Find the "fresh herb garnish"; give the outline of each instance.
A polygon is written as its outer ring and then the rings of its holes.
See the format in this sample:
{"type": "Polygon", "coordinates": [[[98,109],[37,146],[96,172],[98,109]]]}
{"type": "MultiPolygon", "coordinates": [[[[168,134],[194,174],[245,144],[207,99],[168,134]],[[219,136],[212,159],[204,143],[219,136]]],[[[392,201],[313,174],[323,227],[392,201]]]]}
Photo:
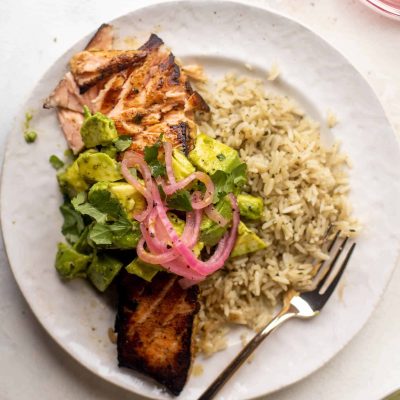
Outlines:
{"type": "Polygon", "coordinates": [[[124,151],[130,147],[132,143],[132,138],[129,136],[125,135],[120,137],[114,141],[114,146],[116,147],[117,151],[121,152],[124,151]]]}
{"type": "Polygon", "coordinates": [[[95,223],[93,227],[91,228],[89,233],[89,237],[95,244],[100,245],[111,245],[113,241],[113,235],[111,230],[110,230],[108,225],[100,223],[95,223]]]}
{"type": "Polygon", "coordinates": [[[71,202],[76,212],[89,216],[96,221],[91,224],[87,238],[97,245],[106,245],[121,248],[132,248],[136,245],[140,237],[140,229],[137,221],[131,221],[128,217],[124,209],[118,199],[114,198],[108,189],[108,183],[104,182],[99,182],[92,187],[88,199],[84,192],[78,194],[71,202]]]}
{"type": "Polygon", "coordinates": [[[222,161],[226,159],[226,156],[223,154],[221,153],[216,156],[219,161],[222,161]]]}
{"type": "Polygon", "coordinates": [[[98,222],[101,223],[105,222],[107,219],[107,214],[104,213],[100,211],[95,207],[93,205],[86,201],[86,196],[84,192],[80,192],[76,197],[71,200],[71,202],[75,210],[81,213],[81,214],[90,216],[98,222]]]}
{"type": "Polygon", "coordinates": [[[180,190],[175,193],[167,199],[167,203],[168,207],[175,210],[186,211],[192,211],[193,209],[192,207],[190,193],[186,190],[180,190]]]}
{"type": "Polygon", "coordinates": [[[158,151],[162,144],[162,135],[160,135],[158,141],[151,146],[146,146],[144,149],[144,158],[150,169],[153,177],[166,176],[166,169],[165,165],[161,164],[158,158],[158,151]]]}
{"type": "Polygon", "coordinates": [[[37,133],[34,131],[28,131],[24,132],[24,138],[27,144],[28,143],[32,143],[36,141],[37,137],[37,133]]]}
{"type": "Polygon", "coordinates": [[[218,170],[211,176],[215,189],[213,201],[214,204],[223,198],[229,193],[232,193],[236,195],[241,191],[241,189],[246,182],[246,175],[247,167],[245,163],[243,163],[234,168],[228,175],[225,171],[218,170]]]}
{"type": "Polygon", "coordinates": [[[58,170],[64,166],[64,162],[55,155],[51,155],[49,159],[50,164],[52,165],[54,169],[58,170]]]}
{"type": "Polygon", "coordinates": [[[62,227],[62,232],[65,237],[70,244],[75,244],[79,239],[81,235],[85,228],[83,219],[81,214],[75,210],[70,202],[66,202],[60,206],[60,212],[62,213],[64,220],[62,227]]]}

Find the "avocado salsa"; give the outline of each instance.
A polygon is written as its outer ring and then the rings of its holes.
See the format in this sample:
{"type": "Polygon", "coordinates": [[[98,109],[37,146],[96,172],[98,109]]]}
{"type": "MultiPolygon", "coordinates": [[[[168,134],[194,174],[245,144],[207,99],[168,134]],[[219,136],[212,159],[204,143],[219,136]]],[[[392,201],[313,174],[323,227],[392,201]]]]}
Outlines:
{"type": "MultiPolygon", "coordinates": [[[[127,272],[149,281],[163,268],[157,265],[147,263],[137,257],[135,249],[142,236],[139,222],[133,217],[146,209],[146,200],[140,192],[122,177],[120,160],[124,152],[130,148],[133,140],[128,136],[119,136],[112,120],[101,113],[92,114],[85,108],[81,133],[85,149],[57,172],[57,179],[65,201],[60,208],[64,221],[61,229],[67,243],[59,243],[55,266],[60,276],[65,279],[86,278],[101,292],[105,291],[123,267],[127,272]]],[[[178,149],[172,149],[172,168],[175,179],[179,182],[195,172],[200,171],[210,176],[215,188],[212,202],[215,209],[228,223],[224,226],[202,214],[199,239],[192,251],[198,257],[209,252],[223,237],[229,228],[232,217],[232,208],[227,196],[232,192],[236,197],[240,215],[237,240],[229,257],[237,257],[266,248],[265,242],[246,226],[246,221],[259,220],[263,211],[263,200],[242,191],[246,181],[246,164],[242,163],[236,150],[200,132],[196,138],[194,147],[187,157],[178,149]]],[[[168,197],[159,186],[160,192],[168,208],[167,216],[178,235],[182,235],[185,225],[184,212],[193,210],[190,198],[192,191],[204,192],[206,187],[200,182],[194,183],[168,197]]],[[[144,157],[155,180],[166,175],[166,168],[162,150],[162,135],[157,143],[144,149],[144,157]]],[[[141,182],[143,178],[135,168],[130,168],[130,173],[141,182]]]]}

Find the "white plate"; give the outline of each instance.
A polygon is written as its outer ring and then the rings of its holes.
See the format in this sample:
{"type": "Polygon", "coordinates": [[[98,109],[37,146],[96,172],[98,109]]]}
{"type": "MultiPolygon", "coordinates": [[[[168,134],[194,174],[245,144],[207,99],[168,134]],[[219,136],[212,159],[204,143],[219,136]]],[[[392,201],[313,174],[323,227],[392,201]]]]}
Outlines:
{"type": "MultiPolygon", "coordinates": [[[[303,378],[320,367],[336,354],[361,328],[371,314],[385,288],[394,267],[399,248],[400,222],[400,154],[395,137],[380,105],[373,92],[357,71],[335,50],[315,34],[297,23],[272,12],[230,2],[202,2],[165,3],[136,11],[112,22],[121,37],[134,36],[142,43],[152,30],[159,34],[176,55],[186,61],[198,61],[204,65],[208,74],[216,76],[232,68],[251,75],[243,66],[245,62],[254,66],[254,74],[263,76],[274,61],[278,63],[282,71],[282,78],[271,87],[296,98],[304,109],[324,125],[327,109],[333,109],[341,122],[332,130],[334,137],[341,140],[354,165],[351,175],[352,201],[356,214],[365,226],[357,249],[345,277],[346,284],[342,300],[335,294],[319,318],[308,322],[296,321],[290,322],[269,338],[257,352],[252,363],[243,367],[221,394],[221,399],[248,399],[274,391],[303,378]]],[[[34,313],[53,338],[69,353],[96,374],[124,388],[151,398],[163,399],[169,397],[151,382],[130,370],[117,368],[116,349],[108,340],[107,331],[114,324],[115,310],[84,281],[79,280],[66,284],[60,282],[53,266],[57,242],[63,240],[60,230],[62,221],[58,210],[61,200],[53,170],[47,160],[52,153],[62,155],[66,146],[53,112],[40,109],[42,102],[62,76],[72,54],[82,49],[90,36],[89,34],[56,62],[38,83],[24,109],[9,140],[4,164],[1,199],[2,205],[1,215],[6,248],[15,277],[34,313]],[[37,142],[31,145],[25,143],[20,129],[24,112],[28,109],[35,109],[34,127],[40,133],[37,142]]],[[[196,398],[212,379],[239,349],[239,341],[232,335],[229,349],[202,362],[205,373],[200,377],[191,377],[180,398],[189,400],[196,398]]]]}

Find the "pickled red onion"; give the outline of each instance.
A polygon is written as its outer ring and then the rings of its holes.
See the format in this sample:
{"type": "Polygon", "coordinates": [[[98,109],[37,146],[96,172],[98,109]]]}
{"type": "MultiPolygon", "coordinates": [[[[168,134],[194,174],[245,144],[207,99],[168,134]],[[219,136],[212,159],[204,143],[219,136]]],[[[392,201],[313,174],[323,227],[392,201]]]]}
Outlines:
{"type": "Polygon", "coordinates": [[[217,211],[217,209],[211,204],[205,208],[205,212],[208,217],[222,227],[225,227],[228,223],[229,221],[224,217],[223,217],[221,213],[217,211]]]}
{"type": "Polygon", "coordinates": [[[151,264],[155,264],[157,265],[169,262],[175,259],[177,256],[174,251],[167,252],[158,254],[153,254],[145,250],[144,247],[145,241],[148,245],[150,243],[146,241],[144,235],[139,241],[136,249],[138,257],[145,262],[151,264]]]}
{"type": "Polygon", "coordinates": [[[168,142],[164,142],[163,144],[165,155],[165,160],[166,168],[168,179],[170,184],[176,184],[176,180],[173,172],[172,161],[172,144],[168,142]]]}
{"type": "Polygon", "coordinates": [[[176,232],[168,218],[164,208],[161,203],[158,191],[153,189],[153,196],[155,200],[155,205],[159,216],[166,229],[168,234],[172,241],[174,249],[180,254],[189,267],[202,276],[206,276],[214,272],[223,266],[233,247],[237,236],[237,230],[240,218],[237,202],[235,198],[232,194],[228,195],[231,203],[233,214],[233,218],[232,227],[229,233],[227,232],[223,238],[219,243],[215,252],[211,258],[206,261],[202,261],[196,258],[192,252],[183,242],[176,232]]]}
{"type": "Polygon", "coordinates": [[[151,177],[151,173],[144,159],[140,154],[130,151],[124,153],[124,157],[121,164],[121,170],[122,174],[128,183],[129,183],[145,197],[147,204],[147,206],[145,210],[138,214],[134,215],[134,217],[137,221],[142,222],[149,214],[153,208],[152,193],[153,182],[151,177]],[[134,166],[134,165],[138,166],[143,178],[145,182],[145,187],[135,178],[133,177],[128,168],[134,166]]]}

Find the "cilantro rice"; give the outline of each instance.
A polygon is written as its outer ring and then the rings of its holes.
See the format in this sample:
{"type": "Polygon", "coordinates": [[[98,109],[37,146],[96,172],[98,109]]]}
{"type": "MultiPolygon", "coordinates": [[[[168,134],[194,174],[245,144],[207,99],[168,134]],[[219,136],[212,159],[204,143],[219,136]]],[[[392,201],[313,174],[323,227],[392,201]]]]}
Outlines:
{"type": "Polygon", "coordinates": [[[331,223],[346,234],[354,235],[357,225],[356,221],[350,217],[351,210],[347,199],[349,188],[346,170],[347,157],[340,153],[338,143],[327,149],[321,144],[319,124],[305,115],[291,99],[266,92],[263,82],[252,78],[240,77],[230,74],[214,85],[200,83],[198,88],[211,108],[211,115],[200,123],[200,130],[238,150],[242,160],[247,163],[249,181],[245,190],[254,195],[263,197],[264,203],[264,212],[260,221],[245,223],[269,244],[265,250],[230,260],[224,268],[211,276],[201,286],[200,300],[202,305],[197,322],[197,348],[207,356],[227,346],[224,337],[231,323],[245,325],[256,330],[272,318],[275,308],[281,303],[283,295],[290,286],[301,290],[310,284],[312,276],[312,260],[322,260],[326,257],[321,248],[324,235],[331,223]]]}

